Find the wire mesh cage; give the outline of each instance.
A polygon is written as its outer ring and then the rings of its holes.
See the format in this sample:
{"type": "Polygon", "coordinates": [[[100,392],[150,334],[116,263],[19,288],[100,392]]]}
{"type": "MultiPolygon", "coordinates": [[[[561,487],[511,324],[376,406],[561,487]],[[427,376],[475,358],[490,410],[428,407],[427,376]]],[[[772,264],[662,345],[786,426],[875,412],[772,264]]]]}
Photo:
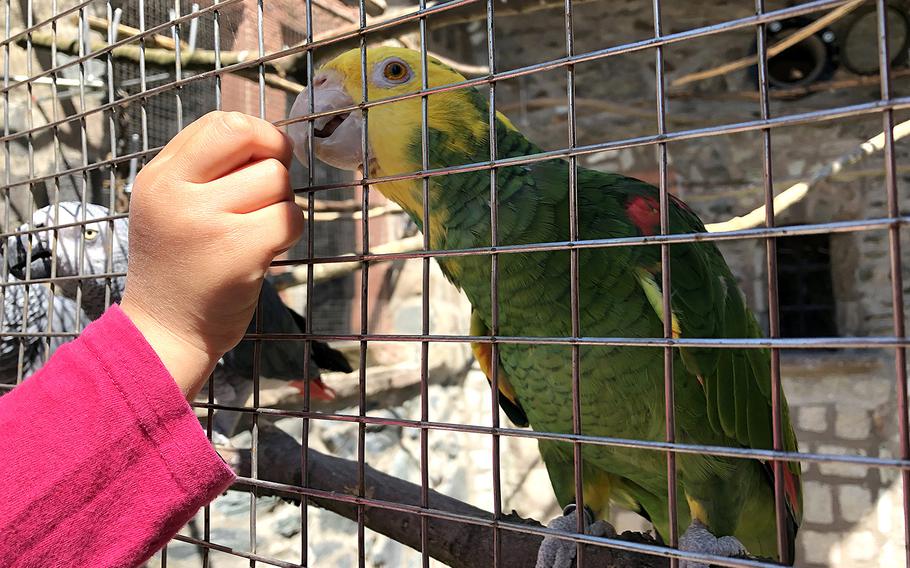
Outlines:
{"type": "Polygon", "coordinates": [[[239,476],[233,488],[206,508],[148,563],[152,566],[533,566],[542,542],[568,542],[580,566],[675,566],[688,559],[723,566],[910,566],[910,469],[904,300],[910,119],[910,5],[891,0],[832,0],[687,3],[676,0],[460,0],[407,2],[403,0],[5,0],[3,40],[3,318],[0,393],[10,391],[121,296],[124,286],[129,199],[136,173],[181,129],[210,110],[241,110],[296,133],[298,156],[290,174],[307,222],[302,241],[273,262],[252,327],[192,405],[214,445],[239,476]],[[749,556],[693,547],[684,539],[691,519],[745,543],[749,556]],[[327,153],[325,141],[348,131],[344,156],[327,153]],[[327,82],[345,99],[327,107],[327,82]]]}

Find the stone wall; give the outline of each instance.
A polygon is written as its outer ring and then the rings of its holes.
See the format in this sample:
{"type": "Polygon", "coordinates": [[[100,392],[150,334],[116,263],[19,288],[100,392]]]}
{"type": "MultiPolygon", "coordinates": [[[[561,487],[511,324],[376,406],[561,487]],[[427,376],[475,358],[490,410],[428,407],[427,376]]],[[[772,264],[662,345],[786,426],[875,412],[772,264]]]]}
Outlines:
{"type": "MultiPolygon", "coordinates": [[[[809,452],[894,457],[897,425],[893,352],[866,349],[833,351],[798,350],[784,353],[782,373],[802,451],[809,452]]],[[[896,470],[823,463],[804,465],[805,513],[797,563],[801,566],[896,566],[903,557],[903,519],[900,484],[896,470]]],[[[685,199],[707,223],[724,221],[762,205],[762,137],[755,132],[701,138],[668,144],[671,191],[685,199]]],[[[616,56],[576,68],[577,96],[614,105],[613,111],[599,111],[593,101],[578,105],[579,145],[657,133],[655,118],[639,111],[654,109],[654,53],[616,56]]],[[[893,329],[887,233],[882,229],[838,234],[831,237],[832,276],[839,336],[891,335],[893,329]]],[[[772,129],[771,152],[775,192],[780,192],[883,130],[880,115],[772,129]]],[[[780,225],[871,219],[887,216],[882,157],[878,153],[817,187],[802,202],[777,216],[780,225]]],[[[747,72],[742,71],[669,92],[668,130],[685,130],[758,118],[757,101],[742,94],[755,88],[747,72]]],[[[531,75],[497,91],[500,104],[529,136],[547,149],[566,146],[566,106],[532,107],[533,97],[566,98],[563,72],[543,76],[531,75]]],[[[564,54],[561,10],[531,19],[505,18],[497,28],[498,68],[509,69],[564,54]]],[[[641,2],[612,3],[609,11],[600,2],[575,7],[576,42],[590,50],[637,40],[650,35],[650,9],[641,2]]],[[[668,82],[682,74],[746,55],[755,33],[746,30],[673,45],[665,50],[668,82]]],[[[744,239],[720,246],[762,324],[767,321],[767,280],[764,242],[744,239]]],[[[749,6],[714,3],[663,3],[666,32],[674,32],[748,14],[749,6]]],[[[879,93],[874,86],[820,93],[794,101],[772,100],[772,116],[826,109],[875,100],[879,93]]],[[[650,146],[596,154],[581,161],[597,169],[619,171],[656,182],[655,150],[650,146]]],[[[903,141],[895,146],[902,211],[908,208],[910,143],[903,141]]],[[[910,253],[903,235],[903,278],[910,276],[910,253]]],[[[902,81],[897,89],[902,96],[910,93],[910,83],[902,81]]],[[[906,112],[895,115],[898,122],[910,118],[906,112]]],[[[852,77],[842,71],[835,79],[852,77]]],[[[484,40],[474,33],[476,44],[484,40]]]]}
{"type": "MultiPolygon", "coordinates": [[[[897,425],[893,353],[870,350],[804,351],[784,353],[782,372],[801,449],[808,452],[894,457],[897,425]]],[[[902,492],[895,470],[829,463],[804,465],[805,512],[797,565],[815,568],[826,566],[898,566],[904,554],[902,492]]],[[[668,144],[671,190],[695,208],[707,223],[745,214],[762,203],[762,137],[749,131],[668,144]]],[[[654,52],[644,51],[575,66],[579,145],[656,134],[654,52]]],[[[832,267],[838,333],[843,336],[890,335],[892,315],[887,232],[874,230],[831,235],[832,267]]],[[[882,130],[879,114],[772,130],[771,151],[775,191],[781,191],[882,130]]],[[[778,217],[785,224],[872,219],[886,215],[882,158],[877,154],[813,189],[807,198],[778,217]]],[[[547,150],[567,146],[564,69],[502,82],[497,88],[497,104],[528,136],[547,150]]],[[[668,129],[684,130],[755,119],[760,113],[748,71],[742,71],[669,92],[668,129]]],[[[430,435],[431,487],[486,509],[492,508],[490,440],[485,436],[437,434],[430,435]]],[[[489,389],[477,368],[464,371],[470,357],[465,346],[443,347],[431,346],[431,419],[463,424],[490,424],[489,389]]],[[[504,70],[565,56],[563,13],[560,9],[498,19],[496,27],[497,69],[504,70]]],[[[650,0],[582,3],[575,8],[576,53],[648,38],[653,32],[650,0]]],[[[504,438],[502,455],[504,508],[545,521],[559,512],[532,442],[504,438]]],[[[413,386],[419,349],[383,344],[371,347],[372,385],[391,377],[407,377],[372,399],[371,413],[418,419],[419,405],[413,386]]],[[[376,293],[385,315],[377,326],[384,332],[419,332],[421,262],[412,260],[376,277],[385,288],[376,293]]],[[[744,30],[671,45],[665,49],[667,79],[746,55],[755,33],[744,30]]],[[[308,518],[309,552],[313,566],[350,565],[357,545],[354,524],[311,508],[308,518]]],[[[263,500],[259,501],[259,552],[295,561],[300,557],[300,517],[294,506],[263,500]]],[[[743,240],[721,244],[723,251],[761,323],[769,316],[763,241],[743,240]]],[[[369,464],[413,481],[420,470],[415,458],[416,430],[371,427],[368,434],[369,464]]],[[[664,1],[665,32],[676,32],[751,14],[752,3],[664,1]]],[[[248,551],[249,496],[230,492],[213,505],[213,542],[248,551]]],[[[486,35],[481,22],[442,29],[430,37],[430,48],[470,63],[486,63],[486,35]]],[[[435,270],[431,284],[433,333],[467,333],[467,311],[463,301],[435,270]]],[[[653,147],[637,147],[585,156],[582,165],[656,180],[657,164],[653,147]]],[[[774,117],[876,100],[879,91],[873,86],[822,92],[799,100],[771,100],[774,117]]],[[[357,455],[350,425],[316,421],[310,443],[338,456],[357,455]]],[[[419,566],[419,554],[368,532],[368,566],[419,566]]],[[[226,107],[258,112],[257,87],[237,79],[225,100],[226,107]]],[[[92,162],[106,156],[111,144],[101,120],[87,124],[92,162]]],[[[910,165],[910,144],[903,140],[896,147],[902,210],[906,210],[910,165]]],[[[10,94],[11,130],[29,127],[22,119],[28,93],[21,87],[10,94]]],[[[53,145],[42,137],[35,149],[36,174],[49,173],[54,165],[53,145]]],[[[61,128],[62,157],[79,164],[78,128],[61,128]]],[[[11,145],[13,180],[28,176],[27,147],[17,142],[11,145]]],[[[199,565],[190,546],[178,543],[170,547],[169,566],[199,565]]],[[[280,47],[281,16],[268,12],[269,50],[280,47]]],[[[616,514],[619,529],[644,527],[634,514],[616,514]]],[[[248,565],[244,560],[213,552],[216,567],[248,565]]],[[[910,283],[910,240],[902,237],[904,280],[910,283]]],[[[12,49],[12,72],[25,73],[25,53],[12,49]]],[[[270,92],[267,104],[270,119],[286,101],[270,92]]],[[[249,23],[235,30],[246,48],[253,48],[249,23]]],[[[18,207],[28,208],[25,187],[12,194],[18,207]]],[[[897,95],[910,94],[910,81],[896,81],[897,95]]],[[[102,96],[93,92],[85,106],[101,104],[102,96]]],[[[356,413],[350,402],[332,411],[356,413]]],[[[300,424],[290,419],[281,424],[293,432],[300,424]]],[[[896,120],[906,120],[910,114],[898,111],[896,120]]],[[[36,18],[47,17],[39,2],[36,18]]],[[[323,13],[327,26],[338,22],[323,13]]],[[[75,196],[71,179],[67,197],[75,196]]]]}

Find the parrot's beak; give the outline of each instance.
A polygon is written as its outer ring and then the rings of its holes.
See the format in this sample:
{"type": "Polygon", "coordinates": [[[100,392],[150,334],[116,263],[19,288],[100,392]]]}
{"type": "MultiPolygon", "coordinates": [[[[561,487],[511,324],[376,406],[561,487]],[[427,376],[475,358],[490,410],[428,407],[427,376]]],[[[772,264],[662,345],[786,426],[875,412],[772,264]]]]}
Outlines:
{"type": "MultiPolygon", "coordinates": [[[[321,117],[313,121],[313,149],[316,158],[336,168],[353,171],[361,168],[363,160],[362,153],[362,116],[360,112],[345,113],[321,117]]],[[[354,102],[344,89],[341,77],[337,72],[328,70],[317,73],[314,78],[313,87],[313,113],[319,113],[352,107],[354,102]]],[[[288,124],[287,131],[292,141],[296,157],[304,166],[308,166],[309,140],[309,126],[307,120],[288,124]]],[[[289,114],[289,118],[311,115],[308,91],[304,90],[295,101],[289,114]]]]}
{"type": "Polygon", "coordinates": [[[31,248],[29,277],[33,279],[40,278],[47,278],[51,276],[51,251],[44,238],[47,233],[33,233],[22,235],[10,236],[7,241],[8,250],[7,261],[10,273],[18,279],[26,279],[26,270],[29,265],[28,241],[31,240],[31,248]]]}

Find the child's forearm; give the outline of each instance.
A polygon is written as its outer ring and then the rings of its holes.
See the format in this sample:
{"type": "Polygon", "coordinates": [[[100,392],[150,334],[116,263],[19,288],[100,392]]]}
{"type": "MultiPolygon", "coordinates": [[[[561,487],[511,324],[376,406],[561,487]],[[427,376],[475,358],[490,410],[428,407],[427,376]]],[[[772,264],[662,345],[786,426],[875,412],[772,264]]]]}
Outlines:
{"type": "Polygon", "coordinates": [[[194,399],[212,372],[219,358],[212,354],[201,349],[172,332],[163,324],[141,311],[134,311],[128,303],[121,303],[121,308],[157,354],[186,399],[190,401],[194,399]]]}
{"type": "Polygon", "coordinates": [[[0,400],[0,522],[0,558],[3,566],[135,566],[151,556],[201,507],[227,488],[235,476],[212,449],[187,401],[153,349],[116,305],[72,343],[59,349],[44,368],[0,400]]]}

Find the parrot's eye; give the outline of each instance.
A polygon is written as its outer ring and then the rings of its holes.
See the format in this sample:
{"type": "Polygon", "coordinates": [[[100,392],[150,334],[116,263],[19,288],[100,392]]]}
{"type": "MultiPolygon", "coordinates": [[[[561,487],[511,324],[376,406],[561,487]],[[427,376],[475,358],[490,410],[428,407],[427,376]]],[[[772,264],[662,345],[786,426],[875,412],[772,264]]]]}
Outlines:
{"type": "Polygon", "coordinates": [[[98,229],[86,228],[84,230],[84,236],[85,240],[89,241],[93,240],[98,237],[99,233],[98,229]]]}
{"type": "Polygon", "coordinates": [[[402,83],[406,81],[410,78],[410,70],[404,62],[396,60],[392,60],[385,64],[383,71],[384,78],[395,83],[402,83]]]}

